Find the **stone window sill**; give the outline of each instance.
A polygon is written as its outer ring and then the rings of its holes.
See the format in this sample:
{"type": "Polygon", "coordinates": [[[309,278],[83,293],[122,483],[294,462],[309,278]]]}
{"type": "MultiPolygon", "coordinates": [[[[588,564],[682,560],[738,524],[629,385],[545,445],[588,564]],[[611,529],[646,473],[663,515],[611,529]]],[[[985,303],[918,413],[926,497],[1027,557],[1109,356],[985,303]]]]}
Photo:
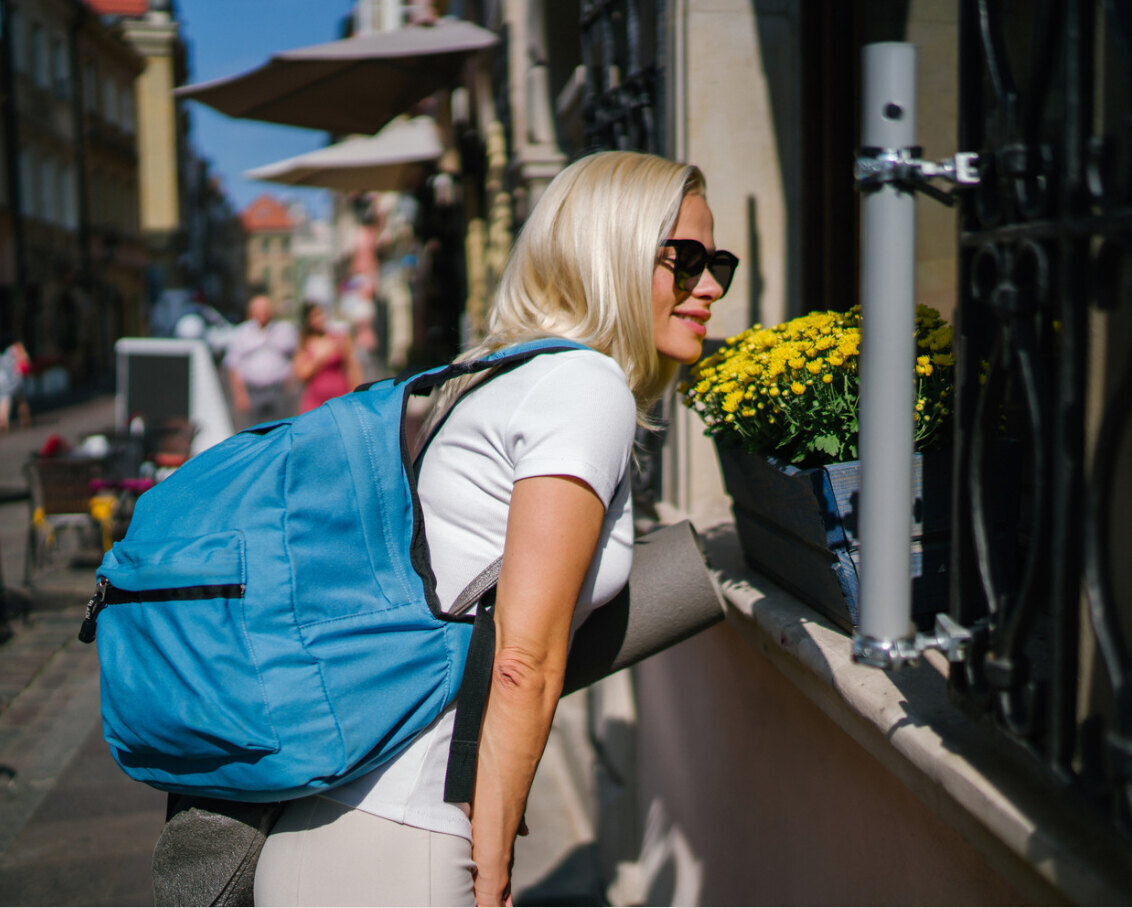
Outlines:
{"type": "MultiPolygon", "coordinates": [[[[929,652],[918,664],[888,673],[852,662],[850,637],[809,607],[745,565],[730,515],[718,511],[690,517],[700,533],[727,600],[727,619],[743,637],[831,719],[899,779],[931,810],[985,855],[1015,887],[1041,905],[1067,901],[1079,904],[1128,904],[1132,891],[1132,872],[1127,851],[1104,826],[1041,779],[1035,766],[1029,772],[1012,745],[949,701],[946,682],[950,666],[941,653],[929,652]]],[[[666,521],[684,516],[674,512],[661,514],[666,521]]]]}

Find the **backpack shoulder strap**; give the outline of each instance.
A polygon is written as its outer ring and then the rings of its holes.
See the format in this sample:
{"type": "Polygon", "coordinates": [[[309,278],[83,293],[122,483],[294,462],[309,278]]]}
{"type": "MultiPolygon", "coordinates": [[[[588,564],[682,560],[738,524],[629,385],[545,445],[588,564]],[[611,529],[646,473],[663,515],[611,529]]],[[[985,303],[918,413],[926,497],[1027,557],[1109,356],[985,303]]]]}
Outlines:
{"type": "Polygon", "coordinates": [[[591,349],[582,343],[562,338],[545,338],[518,344],[500,350],[479,359],[459,362],[429,370],[406,379],[410,383],[409,394],[422,395],[456,377],[480,372],[502,366],[516,365],[543,353],[591,349]]]}
{"type": "Polygon", "coordinates": [[[590,348],[579,342],[556,338],[547,338],[528,342],[503,349],[478,360],[461,362],[427,372],[410,379],[412,383],[407,390],[405,397],[427,394],[440,385],[459,376],[484,372],[488,373],[477,383],[471,384],[432,427],[428,436],[420,446],[414,461],[419,464],[432,441],[464,397],[479,389],[495,378],[521,365],[540,354],[590,348]]]}
{"type": "Polygon", "coordinates": [[[445,780],[445,801],[452,803],[470,802],[474,786],[479,734],[489,689],[494,659],[495,638],[494,615],[495,590],[502,562],[500,556],[465,587],[449,611],[450,616],[464,614],[474,603],[479,603],[473,627],[464,674],[458,694],[445,780]]]}
{"type": "MultiPolygon", "coordinates": [[[[494,611],[496,586],[502,562],[501,556],[469,583],[447,614],[451,616],[463,615],[474,603],[478,603],[464,674],[458,695],[445,782],[444,801],[452,803],[470,803],[474,787],[479,735],[489,688],[494,659],[495,641],[494,611]]],[[[494,369],[499,374],[540,354],[590,348],[578,342],[563,339],[547,338],[509,347],[482,358],[448,365],[405,379],[409,384],[405,396],[422,395],[456,377],[494,369]]]]}

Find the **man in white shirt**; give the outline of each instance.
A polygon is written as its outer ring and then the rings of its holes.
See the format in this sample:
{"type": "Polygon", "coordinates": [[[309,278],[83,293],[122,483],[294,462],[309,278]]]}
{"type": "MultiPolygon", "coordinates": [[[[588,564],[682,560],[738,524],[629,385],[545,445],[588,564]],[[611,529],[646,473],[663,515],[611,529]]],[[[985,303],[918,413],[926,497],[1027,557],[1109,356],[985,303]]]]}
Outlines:
{"type": "Polygon", "coordinates": [[[274,307],[270,297],[258,293],[248,303],[248,319],[236,328],[227,347],[224,363],[228,376],[234,410],[234,421],[238,430],[269,420],[286,418],[293,415],[292,372],[291,360],[298,343],[295,325],[274,319],[274,307]]]}

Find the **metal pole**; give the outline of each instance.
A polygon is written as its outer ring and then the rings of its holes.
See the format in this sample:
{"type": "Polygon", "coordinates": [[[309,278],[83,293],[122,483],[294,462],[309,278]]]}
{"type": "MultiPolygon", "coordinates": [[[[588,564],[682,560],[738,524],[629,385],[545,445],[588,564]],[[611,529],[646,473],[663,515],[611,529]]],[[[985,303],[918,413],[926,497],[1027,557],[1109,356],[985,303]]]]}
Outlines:
{"type": "MultiPolygon", "coordinates": [[[[861,265],[862,334],[860,420],[861,501],[860,506],[861,569],[860,625],[853,649],[858,661],[889,667],[899,642],[911,636],[911,569],[915,281],[915,199],[913,191],[889,182],[862,198],[861,265]]],[[[909,43],[883,42],[863,47],[862,147],[896,151],[915,145],[916,48],[909,43]]]]}

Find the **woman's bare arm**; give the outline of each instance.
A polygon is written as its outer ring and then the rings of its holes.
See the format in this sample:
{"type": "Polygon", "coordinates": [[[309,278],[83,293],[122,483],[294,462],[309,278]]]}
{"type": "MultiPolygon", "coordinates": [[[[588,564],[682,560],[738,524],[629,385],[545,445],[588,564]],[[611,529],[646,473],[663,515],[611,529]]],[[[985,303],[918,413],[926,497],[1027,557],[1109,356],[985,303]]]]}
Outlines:
{"type": "Polygon", "coordinates": [[[543,752],[562,687],[573,611],[600,536],[605,507],[588,484],[567,475],[525,478],[515,484],[510,505],[503,563],[497,592],[495,658],[489,697],[483,720],[472,810],[473,858],[478,868],[475,883],[477,905],[500,905],[509,900],[510,872],[514,842],[537,765],[543,752]]]}

